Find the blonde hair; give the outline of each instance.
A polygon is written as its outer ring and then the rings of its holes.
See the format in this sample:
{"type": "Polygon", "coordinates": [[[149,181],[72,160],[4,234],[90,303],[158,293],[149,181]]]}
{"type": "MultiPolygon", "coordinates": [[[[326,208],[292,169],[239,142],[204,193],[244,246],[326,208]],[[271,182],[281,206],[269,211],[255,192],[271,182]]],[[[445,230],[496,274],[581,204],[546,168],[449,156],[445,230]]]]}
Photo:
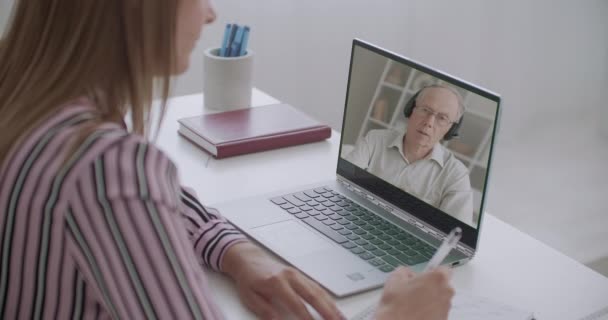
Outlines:
{"type": "Polygon", "coordinates": [[[0,129],[0,164],[4,160],[13,145],[28,132],[54,113],[66,103],[79,97],[87,97],[94,102],[98,110],[96,119],[79,129],[79,137],[75,138],[74,145],[82,141],[103,122],[121,122],[127,112],[131,111],[132,130],[145,136],[149,130],[149,115],[154,92],[158,92],[161,99],[161,120],[169,96],[171,75],[175,66],[175,36],[177,8],[177,0],[17,0],[7,31],[0,42],[0,129]]]}

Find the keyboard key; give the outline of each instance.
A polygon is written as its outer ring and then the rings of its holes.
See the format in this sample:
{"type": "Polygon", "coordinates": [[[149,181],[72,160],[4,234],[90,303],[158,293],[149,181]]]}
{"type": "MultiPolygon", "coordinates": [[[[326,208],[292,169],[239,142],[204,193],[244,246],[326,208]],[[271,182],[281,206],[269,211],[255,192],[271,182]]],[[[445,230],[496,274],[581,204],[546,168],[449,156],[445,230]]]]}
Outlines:
{"type": "Polygon", "coordinates": [[[372,235],[373,234],[375,236],[379,236],[383,234],[383,232],[382,231],[378,229],[373,229],[375,230],[370,231],[372,235]]]}
{"type": "Polygon", "coordinates": [[[389,229],[390,227],[390,225],[386,223],[381,223],[376,227],[379,229],[384,231],[389,229]]]}
{"type": "Polygon", "coordinates": [[[313,208],[307,205],[303,205],[305,206],[301,206],[300,209],[300,210],[304,211],[308,211],[313,210],[313,208]]]}
{"type": "Polygon", "coordinates": [[[286,195],[288,196],[284,196],[283,198],[295,206],[300,207],[305,205],[305,203],[299,200],[292,195],[286,195]]]}
{"type": "Polygon", "coordinates": [[[411,257],[408,257],[414,262],[411,264],[417,264],[422,262],[426,260],[427,259],[423,256],[419,254],[411,257]]]}
{"type": "Polygon", "coordinates": [[[341,225],[345,226],[350,224],[351,223],[347,221],[349,220],[342,219],[335,221],[341,225]]]}
{"type": "Polygon", "coordinates": [[[302,219],[310,216],[307,215],[309,214],[303,213],[305,212],[301,212],[294,215],[294,216],[300,219],[302,219]]]}
{"type": "Polygon", "coordinates": [[[326,208],[321,211],[322,213],[323,214],[327,216],[330,216],[334,214],[334,212],[326,208]]]}
{"type": "Polygon", "coordinates": [[[303,193],[298,193],[294,195],[294,197],[301,201],[306,202],[311,201],[312,199],[303,193]]]}
{"type": "Polygon", "coordinates": [[[369,241],[375,245],[380,245],[384,243],[382,240],[376,238],[369,241]]]}
{"type": "Polygon", "coordinates": [[[336,213],[344,217],[351,215],[348,211],[342,210],[338,211],[336,213]]]}
{"type": "Polygon", "coordinates": [[[414,256],[418,254],[418,252],[410,248],[408,248],[402,251],[402,252],[408,256],[410,257],[414,256]]]}
{"type": "Polygon", "coordinates": [[[373,220],[367,222],[370,224],[374,226],[377,226],[381,224],[381,221],[377,219],[373,219],[373,220]]]}
{"type": "Polygon", "coordinates": [[[395,239],[391,239],[387,241],[385,241],[389,244],[393,246],[395,246],[401,243],[399,242],[401,241],[399,241],[395,239]]]}
{"type": "Polygon", "coordinates": [[[366,245],[369,243],[363,239],[359,239],[355,241],[356,244],[362,246],[366,245]]]}
{"type": "Polygon", "coordinates": [[[299,212],[301,212],[303,211],[298,208],[290,208],[286,210],[288,211],[286,212],[292,213],[290,214],[295,214],[299,212]]]}
{"type": "Polygon", "coordinates": [[[393,237],[399,240],[405,240],[409,238],[410,236],[407,234],[403,232],[401,232],[396,235],[393,237]]]}
{"type": "Polygon", "coordinates": [[[378,245],[379,248],[383,250],[388,250],[392,248],[391,246],[385,243],[378,245]]]}
{"type": "Polygon", "coordinates": [[[392,237],[386,234],[384,234],[379,236],[378,237],[378,238],[384,241],[388,241],[388,240],[392,239],[392,237]]]}
{"type": "Polygon", "coordinates": [[[319,210],[324,210],[325,208],[325,206],[319,203],[320,204],[318,204],[311,206],[313,209],[317,210],[321,211],[319,210]]]}
{"type": "Polygon", "coordinates": [[[327,192],[328,191],[324,189],[326,188],[321,188],[323,187],[319,188],[316,188],[312,190],[318,194],[323,194],[327,192]]]}
{"type": "Polygon", "coordinates": [[[432,256],[432,254],[431,253],[423,252],[420,254],[428,260],[430,260],[432,256]]]}
{"type": "Polygon", "coordinates": [[[368,251],[372,251],[377,249],[377,247],[375,247],[375,246],[371,244],[366,244],[368,245],[364,245],[363,248],[368,251]]]}
{"type": "Polygon", "coordinates": [[[359,218],[357,218],[357,217],[351,214],[346,214],[345,216],[344,214],[344,218],[349,220],[352,221],[359,218]]]}
{"type": "Polygon", "coordinates": [[[382,259],[378,258],[373,258],[375,259],[371,259],[367,261],[374,266],[378,267],[379,266],[384,265],[385,263],[382,259]]]}
{"type": "Polygon", "coordinates": [[[379,249],[374,249],[376,250],[371,251],[371,253],[378,257],[381,257],[386,255],[387,253],[379,249]]]}
{"type": "Polygon", "coordinates": [[[357,209],[353,210],[349,210],[351,213],[357,216],[362,216],[363,214],[363,212],[357,209]]]}
{"type": "Polygon", "coordinates": [[[340,215],[336,214],[333,214],[328,217],[331,218],[333,220],[340,220],[342,217],[340,215]]]}
{"type": "Polygon", "coordinates": [[[327,220],[322,221],[323,224],[329,226],[335,224],[335,221],[329,219],[325,219],[327,220]]]}
{"type": "Polygon", "coordinates": [[[331,198],[328,199],[331,201],[335,203],[338,202],[342,201],[341,200],[339,197],[335,196],[331,198]]]}
{"type": "Polygon", "coordinates": [[[344,207],[348,205],[349,205],[346,201],[342,200],[338,202],[336,202],[336,206],[337,205],[341,207],[344,207]]]}
{"type": "Polygon", "coordinates": [[[323,197],[318,197],[320,198],[315,198],[316,202],[321,203],[325,203],[329,202],[329,200],[323,197]]]}
{"type": "Polygon", "coordinates": [[[403,264],[403,263],[398,260],[392,256],[386,255],[382,257],[382,258],[385,262],[393,266],[393,267],[397,267],[403,264]]]}
{"type": "Polygon", "coordinates": [[[371,253],[367,252],[362,252],[364,253],[359,254],[359,258],[360,257],[365,260],[368,260],[374,258],[374,257],[371,253]]]}
{"type": "Polygon", "coordinates": [[[362,235],[362,239],[363,238],[366,240],[371,240],[376,239],[374,235],[367,233],[369,234],[362,235]]]}
{"type": "Polygon", "coordinates": [[[358,235],[361,235],[366,234],[366,231],[362,229],[357,229],[353,230],[354,233],[358,235]]]}
{"type": "Polygon", "coordinates": [[[320,212],[316,210],[312,209],[314,210],[308,211],[306,212],[311,216],[315,216],[320,214],[320,212]]]}
{"type": "Polygon", "coordinates": [[[293,205],[289,204],[291,203],[286,203],[281,205],[280,206],[280,207],[286,210],[289,209],[294,208],[293,205]]]}
{"type": "Polygon", "coordinates": [[[335,224],[331,225],[331,227],[332,229],[337,231],[340,230],[344,229],[343,226],[342,226],[338,224],[335,224]]]}
{"type": "Polygon", "coordinates": [[[392,272],[394,269],[394,267],[388,264],[384,265],[378,268],[382,271],[386,273],[392,272]]]}
{"type": "Polygon", "coordinates": [[[348,240],[353,240],[353,241],[361,238],[357,235],[350,233],[352,234],[346,235],[346,238],[350,239],[348,240]]]}
{"type": "Polygon", "coordinates": [[[352,206],[349,206],[343,207],[343,209],[352,213],[359,212],[361,212],[357,210],[359,209],[357,209],[351,205],[352,206]]]}
{"type": "Polygon", "coordinates": [[[402,253],[394,255],[394,257],[401,261],[403,264],[410,265],[408,262],[410,261],[408,256],[402,253]]]}
{"type": "Polygon", "coordinates": [[[327,193],[323,193],[322,196],[325,198],[329,199],[334,197],[334,195],[330,192],[325,192],[327,193]]]}
{"type": "Polygon", "coordinates": [[[333,206],[329,207],[332,211],[337,212],[343,211],[343,209],[341,207],[334,204],[333,206]]]}
{"type": "Polygon", "coordinates": [[[355,224],[359,226],[362,226],[367,225],[367,222],[364,221],[359,219],[360,220],[351,221],[355,224]]]}
{"type": "Polygon", "coordinates": [[[384,232],[387,234],[390,235],[396,235],[400,232],[399,231],[398,229],[394,229],[392,228],[384,232]]]}
{"type": "Polygon", "coordinates": [[[358,246],[351,242],[346,242],[342,244],[343,247],[347,249],[351,249],[356,247],[358,246]]]}
{"type": "Polygon", "coordinates": [[[402,243],[399,244],[394,247],[398,250],[403,251],[408,249],[410,248],[406,245],[402,243]]]}
{"type": "Polygon", "coordinates": [[[352,232],[348,230],[344,229],[342,229],[337,232],[341,234],[342,235],[346,235],[344,236],[352,234],[352,232]]]}
{"type": "Polygon", "coordinates": [[[322,215],[321,215],[314,216],[315,219],[319,221],[323,221],[329,219],[326,216],[322,215]]]}
{"type": "Polygon", "coordinates": [[[349,225],[345,225],[345,229],[346,228],[350,230],[355,230],[359,229],[358,226],[357,226],[353,224],[347,224],[349,225]]]}
{"type": "Polygon", "coordinates": [[[286,203],[286,199],[285,201],[282,197],[277,197],[270,199],[270,200],[277,205],[281,205],[286,203]]]}
{"type": "Polygon", "coordinates": [[[341,244],[348,241],[346,238],[317,220],[311,217],[309,217],[301,220],[305,222],[305,223],[319,231],[334,241],[340,244],[341,244]]]}
{"type": "Polygon", "coordinates": [[[351,249],[350,251],[356,254],[361,254],[365,252],[362,248],[358,247],[351,249]]]}
{"type": "Polygon", "coordinates": [[[401,252],[393,248],[391,249],[386,250],[387,253],[393,256],[395,256],[399,254],[401,254],[401,252]]]}
{"type": "Polygon", "coordinates": [[[319,194],[313,191],[312,191],[309,190],[304,192],[305,195],[311,198],[318,198],[319,196],[319,194]]]}

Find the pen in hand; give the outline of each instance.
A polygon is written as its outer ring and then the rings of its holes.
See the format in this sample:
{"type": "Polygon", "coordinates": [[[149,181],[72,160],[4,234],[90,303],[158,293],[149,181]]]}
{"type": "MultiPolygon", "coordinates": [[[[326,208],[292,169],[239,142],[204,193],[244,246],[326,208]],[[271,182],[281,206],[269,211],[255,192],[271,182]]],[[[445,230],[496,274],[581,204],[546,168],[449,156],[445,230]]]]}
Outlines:
{"type": "Polygon", "coordinates": [[[448,255],[453,248],[457,245],[462,235],[462,230],[460,227],[456,227],[449,233],[443,241],[440,246],[425,267],[424,272],[426,272],[437,268],[448,255]]]}
{"type": "MultiPolygon", "coordinates": [[[[427,264],[423,272],[427,272],[437,268],[450,252],[458,243],[462,235],[462,228],[456,227],[446,236],[437,250],[427,264]]],[[[371,320],[375,313],[377,308],[377,304],[373,304],[354,316],[351,320],[371,320]]]]}

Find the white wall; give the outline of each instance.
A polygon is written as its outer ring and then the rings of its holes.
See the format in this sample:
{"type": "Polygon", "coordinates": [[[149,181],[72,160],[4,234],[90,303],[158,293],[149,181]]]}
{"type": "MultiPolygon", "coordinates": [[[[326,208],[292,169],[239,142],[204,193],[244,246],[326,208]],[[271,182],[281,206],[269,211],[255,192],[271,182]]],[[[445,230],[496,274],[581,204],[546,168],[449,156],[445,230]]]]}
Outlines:
{"type": "Polygon", "coordinates": [[[476,0],[454,1],[401,1],[379,0],[372,2],[364,0],[301,1],[271,0],[224,0],[215,2],[219,17],[217,23],[207,28],[193,59],[193,67],[179,83],[178,92],[191,92],[201,89],[201,49],[218,44],[225,23],[234,21],[252,25],[251,47],[256,50],[256,85],[281,99],[291,103],[338,128],[341,123],[351,39],[360,37],[498,92],[504,97],[501,140],[514,141],[524,127],[538,124],[538,119],[561,115],[573,109],[599,115],[600,105],[606,106],[608,39],[608,2],[602,0],[588,1],[524,1],[490,1],[476,0]]]}
{"type": "MultiPolygon", "coordinates": [[[[289,102],[337,128],[341,125],[351,41],[356,36],[498,92],[504,97],[501,140],[507,143],[516,140],[525,127],[538,125],[539,119],[558,117],[572,110],[588,113],[599,128],[599,121],[608,118],[608,92],[608,18],[608,0],[572,1],[567,0],[505,1],[464,0],[458,1],[436,0],[337,0],[319,1],[277,0],[223,0],[214,2],[219,18],[215,24],[206,28],[193,56],[191,69],[178,80],[174,94],[196,93],[202,89],[202,52],[204,48],[218,45],[226,22],[246,23],[252,26],[251,46],[256,52],[255,85],[284,101],[289,102]]],[[[4,25],[12,0],[0,0],[0,26],[4,25]]]]}

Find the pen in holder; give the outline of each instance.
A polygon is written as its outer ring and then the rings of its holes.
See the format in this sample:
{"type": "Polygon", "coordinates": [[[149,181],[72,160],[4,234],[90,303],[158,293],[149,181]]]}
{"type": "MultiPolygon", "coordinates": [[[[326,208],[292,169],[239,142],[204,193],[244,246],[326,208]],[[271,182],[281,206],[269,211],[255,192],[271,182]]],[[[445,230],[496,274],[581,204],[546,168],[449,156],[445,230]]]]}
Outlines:
{"type": "Polygon", "coordinates": [[[253,84],[253,62],[254,52],[248,49],[244,55],[240,56],[226,57],[220,56],[220,48],[211,48],[204,51],[203,80],[204,104],[205,108],[224,111],[250,107],[251,105],[251,95],[253,84]]]}

